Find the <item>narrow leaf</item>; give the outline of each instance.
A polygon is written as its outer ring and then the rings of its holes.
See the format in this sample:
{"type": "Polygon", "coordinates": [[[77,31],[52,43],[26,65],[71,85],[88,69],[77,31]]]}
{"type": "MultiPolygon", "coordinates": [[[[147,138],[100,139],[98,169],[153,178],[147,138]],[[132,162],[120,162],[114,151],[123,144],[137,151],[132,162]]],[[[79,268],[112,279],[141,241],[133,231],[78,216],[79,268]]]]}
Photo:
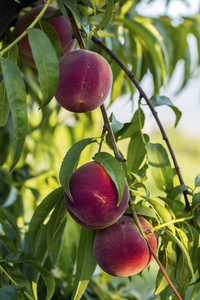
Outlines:
{"type": "Polygon", "coordinates": [[[55,50],[46,34],[42,31],[36,28],[28,29],[28,37],[32,52],[35,63],[38,71],[39,79],[42,91],[43,98],[43,102],[42,106],[48,104],[55,94],[58,86],[59,76],[59,67],[57,55],[55,50]]]}
{"type": "Polygon", "coordinates": [[[157,216],[155,212],[152,208],[146,206],[142,203],[137,203],[133,205],[135,206],[134,207],[135,209],[137,214],[140,215],[147,217],[153,218],[157,218],[157,216]]]}
{"type": "Polygon", "coordinates": [[[142,129],[144,125],[145,117],[144,113],[140,107],[135,113],[131,121],[131,123],[126,123],[125,126],[124,126],[126,130],[122,133],[121,139],[123,139],[131,137],[142,129]]]}
{"type": "Polygon", "coordinates": [[[145,143],[146,142],[150,141],[147,135],[144,135],[142,139],[142,134],[141,132],[138,132],[132,136],[128,146],[127,160],[128,170],[129,170],[134,173],[138,173],[137,172],[143,161],[145,157],[146,153],[146,148],[143,138],[145,139],[145,143]]]}
{"type": "Polygon", "coordinates": [[[8,251],[8,252],[12,252],[16,250],[16,248],[13,242],[6,236],[0,236],[0,242],[5,246],[8,251]]]}
{"type": "Polygon", "coordinates": [[[95,141],[91,138],[87,138],[78,142],[71,147],[64,158],[62,163],[59,175],[60,182],[65,192],[72,201],[72,199],[71,194],[69,188],[69,183],[71,176],[73,172],[76,168],[82,151],[83,151],[85,147],[95,141]]]}
{"type": "Polygon", "coordinates": [[[29,296],[33,298],[30,299],[34,299],[33,296],[33,294],[30,282],[28,278],[21,272],[20,267],[22,267],[18,264],[13,264],[15,265],[7,265],[6,267],[6,271],[9,272],[10,277],[12,277],[13,281],[14,281],[27,292],[28,292],[29,296]]]}
{"type": "Polygon", "coordinates": [[[55,190],[46,197],[36,209],[34,213],[30,222],[28,234],[28,239],[31,250],[33,251],[37,235],[38,232],[44,221],[51,211],[62,197],[63,197],[63,191],[61,187],[55,190]]]}
{"type": "Polygon", "coordinates": [[[44,300],[51,300],[55,291],[55,283],[53,275],[37,261],[35,260],[31,260],[33,261],[27,261],[26,263],[31,266],[36,270],[39,272],[43,279],[46,286],[46,296],[44,300]]]}
{"type": "Polygon", "coordinates": [[[26,98],[25,85],[21,75],[20,71],[16,65],[10,60],[5,58],[1,59],[1,63],[4,81],[7,95],[12,115],[13,125],[13,133],[14,155],[12,164],[10,169],[14,168],[19,159],[24,145],[27,129],[27,109],[26,98]]]}
{"type": "Polygon", "coordinates": [[[195,188],[200,187],[200,174],[198,174],[195,179],[195,188]]]}
{"type": "Polygon", "coordinates": [[[64,5],[65,4],[67,6],[74,16],[78,21],[81,25],[82,29],[87,32],[88,32],[87,24],[86,24],[87,22],[81,12],[78,5],[73,1],[71,0],[66,0],[60,1],[62,0],[58,0],[58,4],[60,9],[64,16],[65,15],[67,18],[65,7],[64,5]],[[65,3],[63,4],[63,1],[65,3]]]}
{"type": "Polygon", "coordinates": [[[96,263],[93,252],[93,243],[95,231],[88,229],[82,227],[79,245],[78,251],[77,262],[77,268],[76,272],[74,285],[71,300],[80,300],[96,268],[96,263]]]}
{"type": "Polygon", "coordinates": [[[177,126],[182,114],[180,110],[175,106],[174,105],[171,100],[167,97],[165,96],[161,96],[158,95],[151,97],[150,100],[152,103],[154,107],[159,106],[166,105],[170,107],[174,112],[176,116],[176,119],[174,127],[176,127],[177,126]]]}
{"type": "Polygon", "coordinates": [[[97,152],[93,158],[94,160],[102,165],[113,181],[114,182],[118,192],[118,201],[117,205],[119,205],[121,201],[123,194],[125,186],[125,179],[124,174],[119,161],[111,155],[109,153],[103,152],[99,152],[98,154],[97,152]]]}
{"type": "Polygon", "coordinates": [[[13,300],[15,296],[16,298],[17,296],[17,294],[20,289],[20,287],[15,285],[9,285],[5,286],[1,288],[0,289],[0,299],[3,300],[13,300]]]}
{"type": "Polygon", "coordinates": [[[112,126],[113,133],[115,133],[121,130],[124,126],[124,124],[118,121],[113,113],[111,113],[111,115],[109,119],[111,123],[111,128],[112,126]]]}
{"type": "Polygon", "coordinates": [[[0,216],[1,216],[11,225],[13,232],[15,236],[16,243],[19,244],[20,242],[20,237],[19,230],[13,218],[4,208],[0,207],[0,216]]]}
{"type": "Polygon", "coordinates": [[[178,186],[177,186],[170,191],[167,196],[169,199],[173,199],[175,200],[179,195],[185,191],[192,189],[188,186],[184,185],[180,185],[178,186]]]}
{"type": "MultiPolygon", "coordinates": [[[[169,240],[164,236],[165,237],[162,237],[163,242],[164,254],[164,258],[161,262],[165,268],[167,274],[172,280],[172,274],[175,273],[175,269],[177,264],[177,257],[175,249],[175,246],[173,242],[169,240]]],[[[159,294],[160,293],[168,286],[168,282],[165,277],[161,270],[159,270],[158,275],[156,280],[155,295],[159,294]]]]}
{"type": "Polygon", "coordinates": [[[170,212],[169,213],[169,208],[164,206],[161,200],[160,201],[155,199],[149,198],[149,202],[153,207],[156,211],[159,217],[162,221],[164,223],[168,222],[172,220],[172,216],[170,212]]]}
{"type": "Polygon", "coordinates": [[[3,79],[0,83],[0,126],[5,126],[6,124],[9,111],[9,104],[6,91],[6,89],[3,79]]]}
{"type": "Polygon", "coordinates": [[[170,191],[173,187],[173,173],[169,159],[166,151],[164,147],[160,144],[156,144],[148,143],[147,146],[147,152],[149,163],[151,169],[152,177],[153,177],[156,184],[159,189],[166,192],[170,191]]]}
{"type": "MultiPolygon", "coordinates": [[[[47,256],[47,226],[46,224],[42,224],[40,227],[40,229],[38,230],[34,244],[33,255],[35,259],[41,263],[44,262],[47,256]]],[[[29,242],[30,246],[33,246],[30,244],[29,242]]]]}
{"type": "Polygon", "coordinates": [[[41,21],[37,24],[36,24],[35,28],[39,28],[40,29],[46,34],[54,48],[56,52],[58,59],[62,57],[64,54],[62,49],[60,40],[56,31],[52,25],[50,23],[43,21],[39,20],[41,21]]]}
{"type": "Polygon", "coordinates": [[[9,263],[25,263],[29,265],[35,269],[42,277],[45,283],[47,292],[46,295],[45,300],[51,300],[55,290],[55,284],[53,275],[36,260],[30,255],[26,253],[20,251],[18,252],[14,252],[8,255],[4,260],[9,263]]]}
{"type": "Polygon", "coordinates": [[[183,243],[177,238],[177,236],[173,234],[170,230],[166,229],[165,228],[165,233],[169,236],[171,240],[177,244],[180,248],[183,254],[184,260],[185,262],[189,268],[193,279],[195,282],[195,279],[193,267],[191,260],[191,259],[187,250],[183,243]]]}
{"type": "Polygon", "coordinates": [[[114,8],[113,1],[114,0],[108,0],[107,3],[106,9],[103,17],[99,25],[101,29],[103,29],[107,28],[107,27],[110,22],[112,18],[113,8],[114,8]]]}
{"type": "Polygon", "coordinates": [[[52,214],[47,226],[47,246],[50,258],[54,267],[55,267],[58,261],[61,249],[63,236],[65,228],[66,222],[67,211],[64,200],[62,197],[61,199],[57,204],[52,214]]]}

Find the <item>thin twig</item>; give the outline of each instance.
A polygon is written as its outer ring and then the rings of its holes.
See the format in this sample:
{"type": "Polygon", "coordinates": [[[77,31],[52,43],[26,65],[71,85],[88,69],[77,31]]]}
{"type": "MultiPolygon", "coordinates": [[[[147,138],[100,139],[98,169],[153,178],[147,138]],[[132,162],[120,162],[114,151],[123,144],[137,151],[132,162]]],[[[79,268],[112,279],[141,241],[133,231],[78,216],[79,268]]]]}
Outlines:
{"type": "Polygon", "coordinates": [[[81,49],[87,50],[86,49],[86,47],[83,39],[74,16],[67,6],[65,6],[66,11],[69,18],[69,20],[73,29],[73,32],[76,38],[81,49]]]}
{"type": "Polygon", "coordinates": [[[110,123],[105,106],[103,103],[100,107],[101,109],[102,114],[104,121],[104,125],[106,129],[108,132],[110,139],[112,148],[114,152],[115,156],[115,157],[118,161],[125,162],[126,160],[120,155],[115,139],[110,123]]]}
{"type": "MultiPolygon", "coordinates": [[[[177,160],[172,147],[163,126],[160,121],[156,112],[151,102],[135,77],[116,55],[108,48],[100,40],[93,36],[91,37],[92,41],[97,44],[108,53],[111,58],[114,59],[127,75],[133,83],[139,92],[140,94],[140,98],[144,98],[152,113],[154,117],[161,132],[162,136],[166,143],[173,161],[179,180],[181,185],[184,185],[184,183],[177,160]]],[[[187,191],[182,192],[184,195],[186,208],[189,208],[190,204],[187,195],[187,191]]]]}

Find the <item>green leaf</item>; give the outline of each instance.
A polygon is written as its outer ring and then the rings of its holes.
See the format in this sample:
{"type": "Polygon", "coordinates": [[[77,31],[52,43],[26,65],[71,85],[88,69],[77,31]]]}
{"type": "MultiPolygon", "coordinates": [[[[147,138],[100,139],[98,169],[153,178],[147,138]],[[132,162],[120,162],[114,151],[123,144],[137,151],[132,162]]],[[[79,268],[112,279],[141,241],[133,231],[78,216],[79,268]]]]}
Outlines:
{"type": "Polygon", "coordinates": [[[43,102],[42,106],[48,104],[55,94],[57,90],[59,79],[59,65],[57,55],[49,39],[44,32],[36,28],[27,29],[28,33],[28,37],[32,52],[35,63],[38,71],[39,79],[42,91],[43,98],[43,102]]]}
{"type": "Polygon", "coordinates": [[[161,96],[158,95],[151,97],[150,100],[154,107],[165,105],[169,106],[174,112],[176,116],[176,119],[174,127],[176,127],[178,124],[182,114],[180,110],[175,106],[174,106],[172,102],[168,97],[164,96],[161,96]]]}
{"type": "MultiPolygon", "coordinates": [[[[135,113],[131,121],[131,123],[126,123],[124,127],[125,127],[124,129],[126,129],[122,134],[121,139],[123,139],[131,137],[141,130],[144,126],[145,117],[144,113],[140,107],[135,113]]],[[[122,130],[123,132],[123,128],[122,130]]]]}
{"type": "Polygon", "coordinates": [[[39,230],[38,230],[36,238],[34,244],[34,248],[32,252],[35,259],[41,263],[43,263],[44,262],[46,258],[48,253],[47,252],[47,226],[46,224],[42,224],[39,230]]]}
{"type": "Polygon", "coordinates": [[[36,24],[35,28],[39,28],[40,29],[46,34],[54,48],[56,52],[58,59],[62,57],[64,54],[62,49],[60,40],[56,31],[52,25],[50,23],[43,21],[39,20],[41,21],[37,24],[36,24]]]}
{"type": "Polygon", "coordinates": [[[195,220],[198,226],[200,227],[200,193],[198,193],[194,195],[192,203],[193,210],[195,218],[195,220]]]}
{"type": "Polygon", "coordinates": [[[113,81],[112,91],[111,98],[111,102],[113,102],[116,98],[120,96],[122,91],[125,75],[124,71],[122,70],[120,70],[116,77],[113,81]]]}
{"type": "Polygon", "coordinates": [[[195,188],[200,187],[200,174],[198,174],[195,179],[195,188]]]}
{"type": "Polygon", "coordinates": [[[15,282],[21,287],[23,287],[23,291],[24,289],[33,300],[33,294],[30,282],[28,278],[21,272],[20,267],[21,267],[20,264],[15,264],[13,265],[8,265],[6,266],[6,270],[15,282]]]}
{"type": "Polygon", "coordinates": [[[150,203],[157,213],[159,217],[162,221],[164,223],[168,222],[172,220],[172,216],[170,212],[169,211],[169,207],[164,204],[162,200],[160,200],[149,198],[149,203],[150,203]]]}
{"type": "Polygon", "coordinates": [[[105,12],[103,17],[99,25],[101,29],[103,29],[107,28],[107,27],[110,22],[112,18],[113,8],[114,8],[113,1],[114,0],[108,0],[107,3],[105,12]]]}
{"type": "Polygon", "coordinates": [[[17,294],[21,287],[14,285],[8,285],[6,286],[5,286],[1,288],[0,289],[0,299],[3,300],[13,300],[15,296],[16,298],[17,296],[17,294]]]}
{"type": "MultiPolygon", "coordinates": [[[[164,253],[164,259],[160,260],[163,265],[165,269],[167,274],[170,278],[172,281],[172,274],[175,273],[175,269],[177,264],[177,257],[175,249],[175,245],[172,241],[168,240],[165,236],[162,237],[163,243],[163,248],[162,246],[164,253]]],[[[157,295],[163,291],[168,285],[169,284],[166,278],[160,269],[159,270],[156,280],[155,295],[157,295]]]]}
{"type": "MultiPolygon", "coordinates": [[[[199,232],[192,226],[188,223],[185,222],[178,225],[182,228],[176,227],[176,230],[178,234],[181,241],[187,250],[191,260],[194,272],[193,273],[197,272],[198,266],[198,262],[199,252],[198,248],[199,242],[199,232]]],[[[194,278],[191,273],[190,269],[187,263],[187,261],[185,261],[184,255],[179,255],[178,265],[176,271],[176,278],[177,278],[179,282],[178,288],[177,290],[184,300],[185,298],[185,294],[188,287],[192,282],[191,281],[195,283],[194,278]]],[[[175,300],[175,297],[173,297],[173,300],[175,300]]]]}
{"type": "Polygon", "coordinates": [[[96,162],[100,163],[104,168],[113,181],[117,189],[118,193],[118,201],[117,205],[119,205],[121,201],[124,192],[125,184],[125,177],[120,163],[118,160],[108,153],[104,152],[98,152],[100,153],[96,153],[93,158],[96,162]]]}
{"type": "Polygon", "coordinates": [[[178,186],[177,186],[170,191],[167,196],[169,199],[173,199],[175,200],[179,195],[185,191],[192,189],[188,186],[186,185],[180,185],[178,186]]]}
{"type": "MultiPolygon", "coordinates": [[[[146,194],[145,201],[148,201],[150,196],[150,192],[146,186],[141,182],[136,182],[133,187],[136,189],[141,188],[143,188],[144,189],[146,194]]],[[[136,178],[137,180],[137,176],[136,174],[136,178]]]]}
{"type": "Polygon", "coordinates": [[[64,1],[58,0],[58,4],[60,9],[64,16],[68,17],[66,12],[65,5],[68,7],[71,12],[81,25],[82,28],[85,32],[89,34],[89,26],[87,26],[88,20],[85,19],[85,12],[83,16],[82,12],[80,11],[80,7],[72,0],[62,0],[64,1]]]}
{"type": "Polygon", "coordinates": [[[135,209],[137,214],[140,215],[145,216],[143,217],[157,218],[157,216],[155,212],[152,208],[145,206],[144,203],[137,203],[133,205],[135,206],[134,207],[135,209]]]}
{"type": "MultiPolygon", "coordinates": [[[[164,41],[162,37],[156,28],[149,22],[145,19],[139,17],[135,18],[134,17],[134,21],[127,18],[118,18],[117,16],[116,20],[121,22],[123,27],[128,29],[131,33],[132,34],[139,39],[143,47],[143,48],[148,55],[152,63],[154,62],[154,68],[157,73],[159,73],[159,75],[161,79],[161,84],[164,84],[166,79],[166,71],[168,63],[168,57],[164,43],[164,41]]],[[[147,63],[149,63],[148,60],[147,63]]]]}
{"type": "MultiPolygon", "coordinates": [[[[7,119],[9,111],[9,104],[6,92],[6,88],[3,79],[0,84],[0,126],[5,126],[7,119]]],[[[12,61],[13,63],[17,64],[18,51],[18,47],[17,45],[13,45],[3,56],[3,57],[8,59],[12,61]]]]}
{"type": "Polygon", "coordinates": [[[3,79],[0,83],[0,126],[5,126],[6,124],[9,111],[9,104],[6,92],[6,88],[3,79]]]}
{"type": "Polygon", "coordinates": [[[57,204],[52,214],[47,226],[47,246],[49,255],[52,262],[53,267],[55,267],[58,261],[62,245],[62,242],[65,228],[67,219],[66,220],[67,212],[63,196],[57,204]]]}
{"type": "Polygon", "coordinates": [[[111,123],[111,128],[112,126],[113,133],[120,131],[124,126],[124,124],[118,121],[117,120],[114,114],[112,112],[111,115],[109,119],[111,123]]]}
{"type": "MultiPolygon", "coordinates": [[[[132,33],[126,34],[126,31],[124,34],[125,39],[125,43],[126,47],[123,47],[124,52],[124,56],[127,60],[128,61],[126,62],[131,64],[132,70],[131,70],[137,80],[139,81],[141,77],[142,59],[142,46],[138,38],[137,37],[133,37],[132,33]]],[[[130,81],[129,79],[130,85],[134,86],[133,85],[132,81],[130,81]]]]}
{"type": "Polygon", "coordinates": [[[34,248],[38,232],[40,229],[40,228],[48,215],[49,215],[51,211],[63,196],[63,191],[61,187],[55,190],[46,197],[35,210],[35,211],[30,222],[28,234],[28,239],[31,250],[34,252],[34,248]]]}
{"type": "Polygon", "coordinates": [[[14,155],[12,164],[10,169],[13,169],[17,163],[20,157],[24,144],[27,131],[27,109],[26,98],[25,85],[20,72],[18,68],[11,60],[3,58],[1,59],[1,63],[4,81],[9,104],[11,110],[13,123],[14,155]]]}
{"type": "Polygon", "coordinates": [[[115,37],[116,35],[116,33],[112,33],[105,31],[101,30],[97,30],[99,31],[96,31],[96,36],[101,37],[115,37]]]}
{"type": "Polygon", "coordinates": [[[200,207],[197,207],[194,213],[195,220],[198,226],[200,227],[200,207]]]}
{"type": "MultiPolygon", "coordinates": [[[[182,252],[184,259],[185,263],[186,263],[190,270],[191,275],[194,281],[195,281],[195,279],[193,267],[191,260],[191,259],[188,252],[186,248],[182,242],[182,241],[179,240],[176,235],[173,234],[170,230],[166,229],[165,228],[165,233],[169,236],[171,240],[177,244],[180,248],[182,252]]],[[[176,229],[177,231],[177,228],[176,229]]]]}
{"type": "Polygon", "coordinates": [[[77,262],[77,267],[74,284],[71,300],[77,300],[81,299],[82,296],[95,270],[97,264],[94,257],[93,250],[93,243],[94,239],[95,231],[88,229],[82,227],[78,251],[77,262]]]}
{"type": "Polygon", "coordinates": [[[146,145],[144,142],[144,138],[146,143],[149,141],[149,137],[146,135],[145,134],[142,138],[142,133],[140,132],[138,132],[132,136],[128,146],[127,160],[128,170],[136,174],[143,161],[145,157],[146,153],[146,145]]]}
{"type": "Polygon", "coordinates": [[[200,192],[196,194],[195,194],[193,198],[192,203],[193,209],[196,209],[200,204],[200,192]]]}
{"type": "Polygon", "coordinates": [[[94,15],[96,15],[96,0],[90,0],[91,3],[94,11],[94,15]]]}
{"type": "Polygon", "coordinates": [[[14,233],[15,237],[15,239],[18,246],[20,242],[20,237],[19,230],[13,218],[4,208],[0,207],[0,216],[1,216],[11,225],[13,233],[14,233]]]}
{"type": "MultiPolygon", "coordinates": [[[[154,94],[158,94],[160,91],[161,86],[164,84],[160,69],[157,63],[151,54],[152,53],[149,53],[148,49],[143,49],[143,54],[144,60],[143,64],[147,65],[153,77],[154,88],[153,92],[154,94]]],[[[147,68],[144,73],[144,74],[147,73],[147,68]]]]}
{"type": "Polygon", "coordinates": [[[16,248],[13,242],[6,236],[0,236],[0,240],[3,245],[5,246],[8,251],[8,252],[12,252],[16,250],[16,248]]]}
{"type": "Polygon", "coordinates": [[[43,279],[46,286],[47,293],[46,294],[45,300],[51,300],[55,290],[55,284],[53,275],[36,260],[33,257],[26,253],[22,252],[14,252],[10,254],[4,259],[4,261],[10,263],[25,263],[29,265],[35,269],[38,273],[40,273],[43,279]]]}
{"type": "Polygon", "coordinates": [[[64,191],[71,200],[72,200],[71,194],[69,188],[69,183],[71,176],[73,172],[76,168],[78,164],[79,159],[82,151],[83,151],[86,146],[93,142],[94,142],[93,138],[88,138],[78,142],[71,147],[65,156],[62,163],[60,170],[59,176],[60,182],[64,190],[64,191]]]}
{"type": "Polygon", "coordinates": [[[166,151],[164,147],[160,144],[147,143],[147,152],[149,164],[151,170],[152,176],[158,188],[162,191],[168,192],[169,191],[173,188],[173,171],[166,151]]]}
{"type": "MultiPolygon", "coordinates": [[[[87,27],[89,24],[89,17],[86,9],[80,4],[77,5],[80,11],[84,17],[85,21],[84,19],[84,28],[88,28],[87,27]]],[[[89,34],[88,30],[87,31],[89,34]]]]}

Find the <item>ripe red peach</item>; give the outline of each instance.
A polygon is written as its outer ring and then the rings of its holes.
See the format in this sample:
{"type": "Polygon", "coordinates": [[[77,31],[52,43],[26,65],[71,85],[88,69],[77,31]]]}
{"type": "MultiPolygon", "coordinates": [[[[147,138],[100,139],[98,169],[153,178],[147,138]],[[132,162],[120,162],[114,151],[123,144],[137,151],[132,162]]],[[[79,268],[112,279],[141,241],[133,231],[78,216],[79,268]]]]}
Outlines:
{"type": "Polygon", "coordinates": [[[111,68],[107,61],[102,56],[97,53],[91,51],[85,50],[76,50],[63,56],[59,61],[60,75],[58,88],[55,97],[62,107],[70,111],[78,113],[89,112],[97,108],[104,102],[108,95],[110,91],[112,84],[113,77],[111,68]]]}
{"type": "MultiPolygon", "coordinates": [[[[94,244],[94,255],[99,266],[107,273],[114,276],[125,277],[134,275],[141,272],[143,270],[150,264],[153,259],[153,257],[149,250],[147,243],[143,236],[141,234],[134,220],[129,216],[123,215],[116,223],[106,229],[102,229],[98,231],[95,237],[94,244]]],[[[151,226],[149,222],[143,218],[139,216],[139,220],[142,226],[144,232],[152,248],[156,253],[158,245],[157,234],[151,232],[151,226]]]]}
{"type": "Polygon", "coordinates": [[[101,164],[93,161],[85,164],[75,170],[70,179],[69,185],[71,194],[73,199],[73,203],[66,194],[64,194],[66,206],[69,213],[75,221],[84,227],[94,229],[99,229],[107,227],[111,225],[117,221],[126,209],[128,203],[129,195],[128,186],[126,183],[123,195],[120,205],[117,206],[118,196],[118,192],[116,187],[114,183],[106,171],[101,164]]]}
{"type": "MultiPolygon", "coordinates": [[[[65,54],[75,49],[76,40],[72,38],[73,34],[73,31],[70,22],[63,16],[59,16],[59,17],[44,19],[42,17],[42,21],[44,21],[48,23],[53,26],[57,33],[60,40],[62,49],[64,54],[65,54]]],[[[29,25],[33,22],[35,18],[40,12],[44,6],[45,5],[39,5],[29,11],[19,19],[15,27],[14,33],[14,37],[17,38],[20,34],[26,30],[29,25]]],[[[19,55],[23,61],[32,66],[35,66],[35,63],[32,54],[30,45],[28,39],[28,35],[26,35],[23,39],[19,41],[18,45],[19,49],[19,55]]],[[[49,6],[44,14],[48,14],[53,12],[57,9],[55,7],[49,6]]]]}

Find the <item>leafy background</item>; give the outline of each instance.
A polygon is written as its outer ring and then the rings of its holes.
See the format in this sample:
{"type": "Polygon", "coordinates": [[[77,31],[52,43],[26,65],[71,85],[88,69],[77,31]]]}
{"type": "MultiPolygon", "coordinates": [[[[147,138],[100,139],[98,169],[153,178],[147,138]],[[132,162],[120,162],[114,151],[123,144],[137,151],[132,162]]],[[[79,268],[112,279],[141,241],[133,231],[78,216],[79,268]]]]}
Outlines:
{"type": "MultiPolygon", "coordinates": [[[[29,29],[29,40],[34,40],[33,47],[36,62],[40,60],[35,43],[40,43],[43,55],[48,46],[51,61],[45,60],[43,65],[38,64],[37,71],[24,64],[17,56],[17,45],[11,47],[1,58],[0,109],[1,114],[0,141],[0,179],[1,266],[1,278],[0,299],[7,299],[112,299],[151,299],[156,289],[158,294],[153,299],[175,299],[165,279],[159,271],[155,262],[140,275],[129,278],[114,278],[104,273],[97,267],[93,257],[92,247],[94,232],[82,229],[68,216],[63,201],[62,172],[68,172],[65,163],[61,166],[64,157],[68,162],[73,156],[74,168],[78,160],[79,165],[91,160],[98,149],[97,139],[101,135],[103,122],[100,110],[96,110],[91,113],[77,115],[61,109],[55,99],[51,99],[55,93],[58,76],[58,66],[57,62],[58,48],[54,49],[45,33],[37,28],[29,29]],[[74,150],[79,142],[83,151],[74,150]],[[44,68],[48,77],[49,81],[44,76],[44,68]],[[9,72],[14,79],[10,80],[8,76],[9,72]]],[[[190,199],[191,212],[185,211],[181,191],[188,188],[179,185],[177,177],[173,175],[174,170],[164,142],[160,134],[149,131],[145,104],[138,101],[138,94],[133,85],[116,63],[102,50],[90,40],[91,30],[109,47],[134,74],[151,96],[163,95],[164,84],[171,80],[176,87],[175,92],[183,94],[190,78],[198,78],[200,50],[199,40],[199,15],[183,17],[174,24],[168,16],[156,17],[144,16],[137,13],[137,6],[145,1],[68,1],[52,1],[64,14],[63,5],[67,5],[76,18],[85,38],[88,49],[98,52],[108,60],[112,68],[114,79],[112,92],[106,104],[110,114],[119,96],[122,104],[128,100],[133,110],[127,119],[116,111],[110,120],[120,149],[127,159],[128,178],[133,202],[138,213],[145,215],[155,228],[160,223],[187,217],[193,213],[194,224],[189,221],[172,224],[163,230],[158,230],[160,237],[159,257],[166,268],[173,282],[184,299],[199,299],[199,263],[197,258],[199,254],[199,175],[199,142],[192,138],[188,138],[173,127],[180,114],[175,102],[169,104],[169,99],[162,98],[164,106],[157,106],[160,98],[152,98],[158,112],[162,109],[173,114],[173,122],[167,131],[183,173],[185,182],[192,192],[190,199]],[[196,41],[198,64],[191,63],[194,59],[189,47],[188,38],[191,33],[196,41]],[[182,62],[183,80],[180,86],[173,77],[177,65],[182,62]],[[151,160],[155,159],[153,155],[154,151],[161,157],[156,170],[152,168],[151,160]],[[144,81],[146,74],[150,74],[150,81],[144,81]],[[167,165],[167,169],[162,169],[161,160],[167,165]],[[162,172],[164,178],[162,183],[159,176],[162,172]],[[196,277],[196,283],[188,287],[196,277]]],[[[12,26],[1,42],[2,47],[12,42],[12,26]]],[[[102,151],[112,155],[107,136],[102,151]]],[[[174,1],[167,1],[167,6],[174,1]]],[[[151,117],[150,122],[155,122],[151,117]]]]}

